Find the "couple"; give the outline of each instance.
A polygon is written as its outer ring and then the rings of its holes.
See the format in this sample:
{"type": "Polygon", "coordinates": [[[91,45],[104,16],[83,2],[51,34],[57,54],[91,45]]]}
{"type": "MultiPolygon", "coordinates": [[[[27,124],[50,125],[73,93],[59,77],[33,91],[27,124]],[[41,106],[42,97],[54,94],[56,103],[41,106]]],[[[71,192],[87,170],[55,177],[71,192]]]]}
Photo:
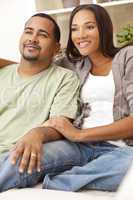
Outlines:
{"type": "MultiPolygon", "coordinates": [[[[75,73],[66,69],[51,65],[52,59],[59,49],[59,40],[60,36],[58,27],[51,17],[43,14],[37,14],[31,17],[26,24],[20,42],[21,61],[18,67],[8,67],[1,69],[1,77],[5,80],[5,84],[11,81],[13,84],[19,84],[18,91],[16,89],[16,97],[20,96],[24,98],[29,93],[26,103],[22,106],[21,99],[17,106],[19,107],[20,119],[14,109],[15,113],[10,113],[11,121],[10,133],[6,133],[6,137],[2,136],[8,144],[10,137],[14,145],[10,154],[3,144],[3,149],[8,153],[3,153],[0,159],[0,190],[1,192],[14,187],[31,187],[43,180],[43,188],[64,190],[71,191],[77,191],[81,189],[92,189],[113,191],[117,189],[130,164],[133,159],[132,134],[133,136],[133,119],[132,115],[133,111],[133,83],[132,79],[133,69],[133,46],[128,46],[121,49],[114,47],[113,40],[113,30],[111,21],[109,16],[105,9],[97,5],[91,4],[78,6],[74,9],[71,15],[69,28],[70,30],[66,54],[68,56],[56,61],[65,67],[73,69],[77,74],[80,80],[80,98],[82,101],[79,113],[81,113],[74,122],[75,127],[67,118],[74,119],[76,112],[77,105],[78,83],[75,73]],[[13,131],[12,126],[14,127],[17,122],[19,130],[13,131]],[[6,72],[9,79],[6,83],[5,76],[7,80],[6,72]],[[26,89],[24,88],[28,88],[24,96],[22,96],[26,89]],[[27,105],[28,111],[26,110],[27,105]]],[[[11,107],[15,108],[12,101],[11,107]]],[[[12,92],[15,97],[15,92],[12,92]]]]}

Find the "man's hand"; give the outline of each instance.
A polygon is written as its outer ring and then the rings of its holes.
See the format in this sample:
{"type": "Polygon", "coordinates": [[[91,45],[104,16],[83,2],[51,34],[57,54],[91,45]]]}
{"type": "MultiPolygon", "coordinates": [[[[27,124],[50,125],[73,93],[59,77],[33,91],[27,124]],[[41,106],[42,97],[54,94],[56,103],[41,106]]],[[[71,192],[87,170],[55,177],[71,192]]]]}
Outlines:
{"type": "Polygon", "coordinates": [[[19,158],[20,159],[19,168],[20,173],[23,173],[27,168],[28,173],[31,174],[32,174],[33,169],[35,169],[36,168],[39,173],[40,169],[41,163],[41,158],[43,142],[43,138],[44,132],[43,128],[39,127],[40,128],[35,128],[31,130],[18,141],[15,145],[11,152],[11,162],[14,166],[19,158]]]}
{"type": "Polygon", "coordinates": [[[63,117],[54,117],[56,118],[52,118],[46,121],[43,125],[43,126],[50,127],[55,129],[60,133],[66,138],[69,140],[73,141],[74,142],[78,142],[80,139],[80,133],[81,131],[73,126],[73,125],[67,118],[63,117]]]}

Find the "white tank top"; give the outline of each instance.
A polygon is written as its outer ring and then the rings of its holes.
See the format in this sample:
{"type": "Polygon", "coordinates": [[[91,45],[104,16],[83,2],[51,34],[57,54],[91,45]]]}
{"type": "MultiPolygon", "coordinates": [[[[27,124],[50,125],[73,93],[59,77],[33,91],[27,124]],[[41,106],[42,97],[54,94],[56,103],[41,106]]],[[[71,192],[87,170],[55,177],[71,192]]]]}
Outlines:
{"type": "MultiPolygon", "coordinates": [[[[113,122],[113,108],[114,98],[115,88],[112,71],[110,71],[110,73],[106,76],[97,76],[90,74],[89,75],[82,89],[81,93],[81,97],[84,103],[89,103],[91,109],[89,117],[84,118],[82,127],[83,129],[88,128],[90,128],[100,126],[107,125],[113,122]]],[[[120,140],[118,141],[110,141],[109,142],[119,146],[123,146],[124,142],[120,140]]]]}
{"type": "Polygon", "coordinates": [[[89,117],[85,118],[84,117],[84,122],[82,128],[88,128],[105,125],[109,124],[113,122],[113,109],[114,95],[115,89],[114,82],[113,78],[112,71],[110,71],[109,75],[105,76],[97,76],[90,74],[89,75],[82,89],[81,93],[81,97],[84,103],[86,103],[88,102],[91,108],[90,115],[89,117]]]}

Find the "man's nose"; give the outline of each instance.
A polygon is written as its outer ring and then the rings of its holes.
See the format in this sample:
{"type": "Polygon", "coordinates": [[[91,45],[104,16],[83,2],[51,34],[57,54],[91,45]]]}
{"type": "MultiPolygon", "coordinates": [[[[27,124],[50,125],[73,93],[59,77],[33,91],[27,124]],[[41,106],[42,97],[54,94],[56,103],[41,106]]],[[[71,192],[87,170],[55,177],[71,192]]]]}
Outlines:
{"type": "Polygon", "coordinates": [[[29,39],[30,42],[34,43],[38,43],[38,38],[37,34],[32,34],[30,38],[29,39]]]}

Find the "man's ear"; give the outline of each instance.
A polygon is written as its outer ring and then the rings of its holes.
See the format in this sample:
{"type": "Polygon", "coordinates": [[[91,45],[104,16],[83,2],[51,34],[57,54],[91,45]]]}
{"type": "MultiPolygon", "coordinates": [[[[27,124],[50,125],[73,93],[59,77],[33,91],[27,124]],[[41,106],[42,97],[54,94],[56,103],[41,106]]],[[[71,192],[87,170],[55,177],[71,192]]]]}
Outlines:
{"type": "Polygon", "coordinates": [[[55,47],[54,56],[56,56],[57,55],[59,51],[61,46],[60,43],[56,42],[55,47]]]}

